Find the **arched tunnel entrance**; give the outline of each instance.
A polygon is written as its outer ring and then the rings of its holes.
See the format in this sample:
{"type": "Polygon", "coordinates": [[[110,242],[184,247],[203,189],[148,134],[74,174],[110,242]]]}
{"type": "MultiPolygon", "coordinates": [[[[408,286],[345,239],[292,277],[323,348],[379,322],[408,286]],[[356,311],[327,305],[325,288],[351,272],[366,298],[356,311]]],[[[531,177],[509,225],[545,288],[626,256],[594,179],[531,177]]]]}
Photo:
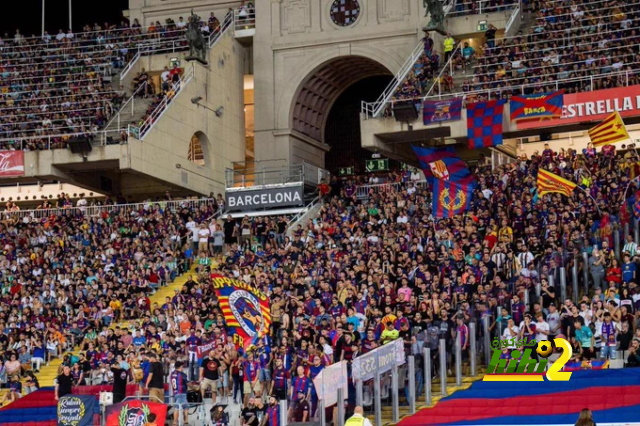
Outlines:
{"type": "Polygon", "coordinates": [[[356,167],[356,172],[364,172],[364,158],[370,158],[371,153],[361,148],[359,115],[362,101],[373,102],[378,98],[392,78],[392,74],[385,66],[374,60],[359,56],[344,56],[326,62],[309,75],[302,84],[294,101],[292,119],[292,129],[314,140],[327,144],[331,148],[325,155],[325,168],[337,175],[340,167],[352,166],[356,167]]]}

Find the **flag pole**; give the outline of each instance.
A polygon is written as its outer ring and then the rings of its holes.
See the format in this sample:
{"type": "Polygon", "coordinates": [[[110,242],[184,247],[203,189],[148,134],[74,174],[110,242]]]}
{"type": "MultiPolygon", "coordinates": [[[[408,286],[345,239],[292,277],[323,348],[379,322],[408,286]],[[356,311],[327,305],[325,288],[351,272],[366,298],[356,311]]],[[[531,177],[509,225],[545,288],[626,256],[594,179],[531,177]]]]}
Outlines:
{"type": "Polygon", "coordinates": [[[587,196],[593,200],[597,210],[600,215],[601,216],[602,216],[602,212],[600,210],[598,206],[598,204],[594,197],[587,191],[583,188],[578,185],[576,185],[576,188],[582,190],[587,196]]]}

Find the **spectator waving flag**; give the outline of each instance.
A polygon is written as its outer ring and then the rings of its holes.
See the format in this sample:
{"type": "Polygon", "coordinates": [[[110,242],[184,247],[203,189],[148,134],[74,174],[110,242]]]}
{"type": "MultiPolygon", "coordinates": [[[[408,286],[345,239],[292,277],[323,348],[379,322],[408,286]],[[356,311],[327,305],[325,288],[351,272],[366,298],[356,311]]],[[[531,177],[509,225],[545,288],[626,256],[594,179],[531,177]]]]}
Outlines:
{"type": "Polygon", "coordinates": [[[594,146],[597,147],[608,145],[629,139],[629,136],[623,121],[618,112],[616,111],[610,115],[602,122],[588,131],[590,139],[594,146]]]}
{"type": "Polygon", "coordinates": [[[472,196],[475,186],[475,182],[465,183],[465,184],[435,179],[432,184],[433,188],[433,214],[435,217],[448,218],[461,214],[470,208],[472,196]]]}
{"type": "Polygon", "coordinates": [[[636,219],[640,218],[640,191],[637,191],[633,199],[633,212],[636,219]]]}
{"type": "Polygon", "coordinates": [[[433,185],[433,179],[440,179],[464,184],[474,182],[475,179],[466,165],[460,158],[455,155],[455,151],[453,147],[439,148],[427,148],[412,146],[420,163],[420,166],[423,171],[428,182],[433,185]]]}
{"type": "Polygon", "coordinates": [[[503,144],[503,120],[502,118],[505,101],[507,100],[502,99],[470,104],[467,107],[468,141],[469,140],[469,149],[485,148],[503,144]]]}
{"type": "Polygon", "coordinates": [[[543,169],[539,169],[537,177],[537,182],[538,194],[541,198],[545,194],[554,192],[564,194],[562,195],[570,196],[577,185],[570,181],[543,169]]]}

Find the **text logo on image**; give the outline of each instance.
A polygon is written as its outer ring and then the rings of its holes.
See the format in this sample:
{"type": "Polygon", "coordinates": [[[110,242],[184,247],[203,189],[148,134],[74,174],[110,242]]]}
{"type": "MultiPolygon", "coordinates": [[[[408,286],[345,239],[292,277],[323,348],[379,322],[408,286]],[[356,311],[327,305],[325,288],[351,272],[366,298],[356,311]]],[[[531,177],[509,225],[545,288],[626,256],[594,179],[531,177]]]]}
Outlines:
{"type": "Polygon", "coordinates": [[[562,352],[559,358],[551,364],[545,374],[548,362],[548,357],[553,353],[553,347],[550,341],[544,340],[539,342],[533,341],[528,343],[523,339],[518,341],[514,338],[509,340],[500,340],[496,338],[492,343],[493,353],[485,376],[482,381],[516,381],[520,382],[527,381],[544,381],[544,377],[551,381],[568,381],[573,373],[561,371],[564,366],[572,357],[572,348],[568,341],[562,338],[553,339],[556,348],[561,348],[562,352]],[[540,359],[530,358],[534,349],[540,359]],[[516,349],[509,353],[502,350],[515,347],[516,349]]]}

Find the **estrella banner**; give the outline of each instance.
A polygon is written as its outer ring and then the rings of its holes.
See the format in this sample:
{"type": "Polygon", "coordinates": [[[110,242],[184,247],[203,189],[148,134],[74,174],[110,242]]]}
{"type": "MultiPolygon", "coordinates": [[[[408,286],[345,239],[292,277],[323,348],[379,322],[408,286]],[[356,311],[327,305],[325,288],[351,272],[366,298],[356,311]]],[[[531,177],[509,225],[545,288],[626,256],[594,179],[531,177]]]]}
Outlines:
{"type": "Polygon", "coordinates": [[[468,144],[470,149],[487,148],[503,144],[503,114],[505,99],[488,101],[475,103],[467,105],[468,144]]]}
{"type": "Polygon", "coordinates": [[[467,183],[474,182],[475,179],[466,165],[456,154],[453,147],[437,148],[429,148],[412,146],[418,160],[427,180],[431,183],[433,179],[449,180],[460,183],[467,183]]]}
{"type": "Polygon", "coordinates": [[[449,218],[461,214],[470,208],[472,195],[475,187],[475,183],[462,184],[450,181],[446,181],[435,179],[432,184],[433,188],[433,216],[441,218],[449,218]]]}
{"type": "Polygon", "coordinates": [[[462,98],[454,98],[454,99],[434,101],[424,101],[423,108],[423,121],[426,126],[433,123],[456,120],[461,119],[462,105],[462,98]]]}
{"type": "Polygon", "coordinates": [[[93,425],[94,415],[99,413],[98,401],[94,395],[68,395],[59,399],[57,409],[58,426],[89,426],[93,425]]]}
{"type": "Polygon", "coordinates": [[[132,400],[106,407],[106,426],[161,426],[165,424],[167,412],[167,405],[159,403],[137,400],[132,400]]]}
{"type": "Polygon", "coordinates": [[[258,289],[247,283],[234,279],[230,279],[219,274],[211,274],[215,293],[218,299],[225,321],[228,335],[233,336],[236,347],[246,351],[261,338],[268,334],[271,326],[270,305],[268,296],[258,289]]]}
{"type": "Polygon", "coordinates": [[[536,119],[544,119],[557,118],[561,117],[564,101],[564,90],[548,93],[516,96],[512,96],[510,100],[510,117],[512,121],[536,119]]]}

